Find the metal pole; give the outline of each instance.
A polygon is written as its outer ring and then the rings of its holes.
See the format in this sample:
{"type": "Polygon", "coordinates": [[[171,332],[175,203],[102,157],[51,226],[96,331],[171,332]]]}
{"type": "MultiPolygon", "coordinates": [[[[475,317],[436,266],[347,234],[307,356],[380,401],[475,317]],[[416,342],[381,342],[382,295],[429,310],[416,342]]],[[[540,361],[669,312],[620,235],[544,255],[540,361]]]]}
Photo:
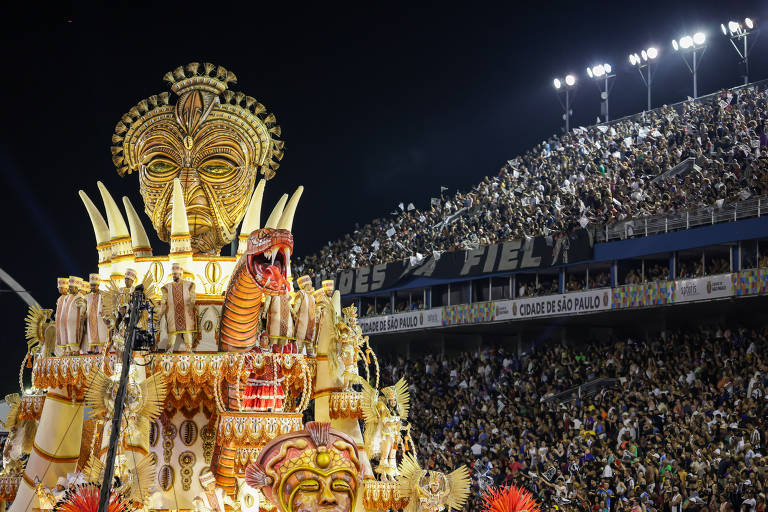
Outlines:
{"type": "Polygon", "coordinates": [[[609,114],[609,78],[607,74],[606,73],[605,84],[605,95],[606,93],[605,101],[605,119],[607,123],[610,119],[609,114]]]}
{"type": "Polygon", "coordinates": [[[748,84],[749,80],[749,75],[748,52],[748,47],[747,40],[748,36],[746,33],[743,38],[744,42],[744,60],[745,68],[744,85],[748,84]]]}
{"type": "Polygon", "coordinates": [[[566,92],[566,111],[565,116],[566,114],[565,123],[565,129],[566,135],[569,131],[569,125],[570,109],[569,90],[566,86],[565,94],[566,92]]]}
{"type": "Polygon", "coordinates": [[[647,66],[648,77],[647,82],[647,110],[650,111],[651,109],[651,63],[649,62],[647,66]]]}
{"type": "Polygon", "coordinates": [[[696,50],[694,50],[693,53],[693,72],[692,70],[693,76],[693,98],[696,99],[697,97],[697,67],[696,50]]]}
{"type": "Polygon", "coordinates": [[[139,319],[140,311],[139,307],[143,301],[144,295],[143,285],[138,285],[134,290],[131,301],[129,320],[123,353],[121,375],[118,388],[114,402],[114,414],[111,427],[109,446],[105,463],[104,479],[101,487],[98,512],[107,512],[114,475],[114,464],[121,427],[121,423],[124,406],[127,384],[133,349],[136,327],[139,319]]]}

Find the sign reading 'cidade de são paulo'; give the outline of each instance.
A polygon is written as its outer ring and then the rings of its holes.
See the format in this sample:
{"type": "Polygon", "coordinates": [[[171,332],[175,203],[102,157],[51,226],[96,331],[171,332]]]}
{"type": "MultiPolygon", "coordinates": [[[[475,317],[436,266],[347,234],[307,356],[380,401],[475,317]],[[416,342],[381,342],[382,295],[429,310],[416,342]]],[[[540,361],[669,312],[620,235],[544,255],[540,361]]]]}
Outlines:
{"type": "Polygon", "coordinates": [[[503,320],[529,318],[558,315],[579,314],[611,309],[611,292],[608,288],[571,293],[496,302],[496,320],[503,320]]]}
{"type": "Polygon", "coordinates": [[[359,322],[364,335],[376,334],[434,327],[442,326],[441,309],[433,309],[429,310],[420,310],[381,316],[359,318],[359,322]]]}

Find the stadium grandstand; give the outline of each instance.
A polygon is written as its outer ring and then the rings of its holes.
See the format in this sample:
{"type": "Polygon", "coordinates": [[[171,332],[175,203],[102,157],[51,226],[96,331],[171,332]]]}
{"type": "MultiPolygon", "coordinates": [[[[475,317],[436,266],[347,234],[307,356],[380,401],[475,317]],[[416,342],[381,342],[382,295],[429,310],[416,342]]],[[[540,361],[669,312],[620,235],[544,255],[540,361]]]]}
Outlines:
{"type": "Polygon", "coordinates": [[[706,208],[711,216],[724,217],[741,202],[764,195],[768,189],[768,137],[764,124],[768,122],[766,82],[759,82],[587,128],[576,128],[564,136],[553,136],[524,154],[508,161],[495,176],[486,176],[468,192],[458,192],[452,197],[432,198],[427,211],[401,204],[396,218],[379,218],[297,262],[295,270],[327,277],[335,271],[405,260],[417,263],[428,257],[439,258],[442,253],[480,247],[504,241],[565,233],[588,227],[601,234],[615,232],[617,223],[631,235],[650,224],[653,231],[659,216],[706,208]]]}
{"type": "Polygon", "coordinates": [[[427,210],[401,204],[397,215],[378,219],[296,263],[295,274],[308,273],[317,281],[333,279],[345,305],[354,304],[360,309],[362,329],[383,359],[383,381],[409,380],[412,399],[411,436],[426,467],[472,466],[473,490],[467,510],[481,510],[480,491],[488,486],[522,485],[532,491],[546,510],[661,512],[704,511],[764,512],[768,455],[765,451],[768,321],[768,220],[764,217],[768,187],[767,82],[759,82],[552,137],[504,165],[497,175],[485,177],[469,191],[431,199],[427,210]]]}

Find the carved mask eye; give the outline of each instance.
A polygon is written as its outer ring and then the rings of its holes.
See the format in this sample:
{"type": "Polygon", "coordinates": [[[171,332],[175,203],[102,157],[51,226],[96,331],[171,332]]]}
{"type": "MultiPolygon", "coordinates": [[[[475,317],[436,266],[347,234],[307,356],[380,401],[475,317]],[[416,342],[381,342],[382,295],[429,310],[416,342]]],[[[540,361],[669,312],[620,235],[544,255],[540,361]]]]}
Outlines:
{"type": "Polygon", "coordinates": [[[147,166],[147,170],[153,175],[159,177],[172,174],[176,172],[178,168],[176,164],[171,161],[164,158],[156,158],[151,160],[147,166]]]}

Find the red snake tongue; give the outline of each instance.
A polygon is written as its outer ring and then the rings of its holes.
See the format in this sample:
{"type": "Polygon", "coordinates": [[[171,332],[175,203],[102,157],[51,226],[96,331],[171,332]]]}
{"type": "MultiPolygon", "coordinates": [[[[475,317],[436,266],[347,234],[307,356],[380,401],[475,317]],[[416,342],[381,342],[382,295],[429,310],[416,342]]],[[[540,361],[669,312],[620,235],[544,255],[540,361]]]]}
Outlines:
{"type": "Polygon", "coordinates": [[[262,275],[266,278],[266,282],[273,284],[277,284],[277,287],[288,287],[288,282],[283,276],[281,271],[279,267],[274,265],[269,265],[263,270],[262,275]]]}

